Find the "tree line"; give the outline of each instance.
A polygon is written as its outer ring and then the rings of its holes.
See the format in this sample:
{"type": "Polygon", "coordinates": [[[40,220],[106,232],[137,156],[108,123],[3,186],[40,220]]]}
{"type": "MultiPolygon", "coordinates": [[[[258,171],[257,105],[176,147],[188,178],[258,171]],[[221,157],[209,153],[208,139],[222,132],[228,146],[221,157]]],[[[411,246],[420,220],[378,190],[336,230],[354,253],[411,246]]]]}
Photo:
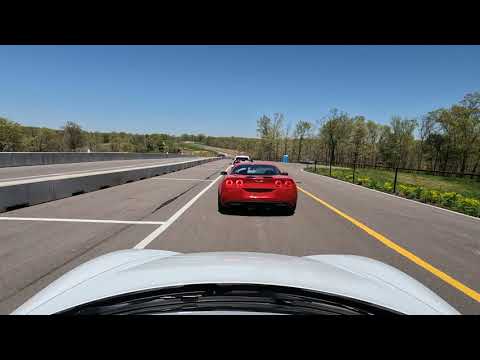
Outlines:
{"type": "Polygon", "coordinates": [[[44,127],[37,127],[23,126],[0,116],[0,151],[25,151],[40,152],[49,151],[53,152],[70,151],[117,152],[151,152],[172,153],[179,152],[182,147],[182,141],[202,142],[206,136],[202,134],[197,135],[185,134],[178,136],[160,133],[148,134],[135,134],[123,132],[91,132],[83,130],[76,122],[67,122],[61,129],[57,130],[44,127]]]}
{"type": "Polygon", "coordinates": [[[418,118],[407,118],[393,115],[388,124],[383,124],[359,115],[352,116],[342,110],[334,109],[318,122],[301,120],[293,124],[280,113],[275,113],[271,117],[264,115],[257,120],[257,138],[235,137],[214,137],[201,134],[184,134],[177,136],[166,134],[134,134],[123,132],[91,132],[83,130],[79,125],[73,122],[67,122],[60,130],[23,126],[0,116],[0,151],[71,151],[156,152],[179,152],[184,142],[201,143],[215,147],[231,149],[250,155],[255,159],[279,161],[283,154],[288,154],[291,161],[317,161],[334,165],[353,164],[360,166],[383,166],[429,170],[447,172],[480,173],[480,92],[465,94],[461,101],[447,108],[436,109],[418,118]]]}
{"type": "Polygon", "coordinates": [[[286,122],[282,113],[276,113],[271,117],[264,115],[257,120],[257,138],[223,137],[206,137],[203,142],[208,145],[234,149],[258,159],[279,161],[283,154],[288,154],[291,161],[315,161],[334,164],[355,164],[359,166],[382,166],[440,171],[445,172],[480,173],[480,92],[465,94],[461,101],[447,108],[436,109],[418,118],[407,118],[393,115],[388,124],[382,124],[359,115],[351,116],[346,112],[334,109],[320,121],[297,121],[293,127],[290,122],[286,122]]]}

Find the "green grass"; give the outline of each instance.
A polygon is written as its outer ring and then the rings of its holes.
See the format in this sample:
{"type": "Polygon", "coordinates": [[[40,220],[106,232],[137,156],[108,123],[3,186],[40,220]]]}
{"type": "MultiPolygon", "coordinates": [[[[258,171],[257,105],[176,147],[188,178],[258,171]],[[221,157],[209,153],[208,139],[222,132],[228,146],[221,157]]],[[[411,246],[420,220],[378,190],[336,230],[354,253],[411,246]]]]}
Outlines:
{"type": "Polygon", "coordinates": [[[216,154],[215,152],[204,148],[196,144],[192,143],[188,143],[182,142],[181,144],[180,142],[180,147],[185,151],[190,152],[193,154],[191,155],[203,156],[207,157],[211,156],[215,156],[216,154]]]}
{"type": "MultiPolygon", "coordinates": [[[[470,215],[480,217],[480,182],[470,178],[444,177],[422,174],[398,172],[396,194],[404,197],[439,206],[470,215]]],[[[380,169],[357,169],[355,175],[355,183],[366,187],[375,189],[386,192],[393,192],[394,172],[380,169]]],[[[332,168],[332,177],[345,181],[352,182],[353,178],[353,170],[344,168],[332,168]]],[[[329,176],[329,168],[326,166],[317,166],[317,173],[323,175],[329,176]]],[[[314,172],[314,167],[307,167],[306,171],[314,172]]]]}
{"type": "MultiPolygon", "coordinates": [[[[338,170],[336,169],[341,170],[351,170],[348,168],[344,167],[332,166],[332,171],[333,169],[338,170]]],[[[329,169],[329,166],[327,165],[323,165],[317,164],[317,169],[320,168],[325,169],[329,169]]]]}

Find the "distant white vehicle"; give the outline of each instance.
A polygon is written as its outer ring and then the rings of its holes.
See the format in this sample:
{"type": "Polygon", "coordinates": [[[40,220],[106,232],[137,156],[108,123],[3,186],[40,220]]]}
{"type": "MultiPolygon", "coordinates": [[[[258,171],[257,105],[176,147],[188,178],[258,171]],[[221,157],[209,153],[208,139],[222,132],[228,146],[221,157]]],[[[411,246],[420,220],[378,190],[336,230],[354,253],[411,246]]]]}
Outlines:
{"type": "Polygon", "coordinates": [[[233,163],[234,164],[244,161],[249,161],[251,160],[249,156],[247,155],[237,155],[239,156],[235,156],[233,163]]]}
{"type": "Polygon", "coordinates": [[[67,315],[132,314],[336,314],[459,314],[455,309],[426,287],[408,275],[384,263],[364,257],[348,255],[320,255],[301,257],[261,253],[221,252],[182,254],[158,250],[123,250],[104,255],[87,262],[65,274],[18,308],[12,314],[63,314],[67,315]]]}

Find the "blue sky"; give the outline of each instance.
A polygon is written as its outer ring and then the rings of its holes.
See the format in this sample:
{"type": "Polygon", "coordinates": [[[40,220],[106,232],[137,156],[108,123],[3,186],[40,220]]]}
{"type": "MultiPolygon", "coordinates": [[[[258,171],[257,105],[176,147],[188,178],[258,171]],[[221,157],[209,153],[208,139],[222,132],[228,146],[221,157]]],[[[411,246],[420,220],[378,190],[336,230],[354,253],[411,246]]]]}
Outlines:
{"type": "Polygon", "coordinates": [[[416,46],[0,46],[0,115],[26,125],[60,128],[66,121],[76,121],[88,130],[109,131],[183,133],[203,133],[211,135],[256,136],[256,119],[263,114],[283,113],[288,121],[306,120],[313,121],[319,120],[335,107],[354,115],[362,115],[377,122],[387,123],[392,115],[416,117],[436,108],[448,106],[460,100],[466,92],[480,91],[480,46],[416,46]]]}

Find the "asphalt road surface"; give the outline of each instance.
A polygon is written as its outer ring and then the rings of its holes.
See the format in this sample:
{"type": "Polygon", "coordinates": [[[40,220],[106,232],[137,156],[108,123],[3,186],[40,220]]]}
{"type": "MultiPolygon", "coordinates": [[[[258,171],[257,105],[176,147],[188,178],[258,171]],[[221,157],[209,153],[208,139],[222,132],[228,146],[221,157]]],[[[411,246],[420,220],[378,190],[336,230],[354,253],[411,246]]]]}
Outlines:
{"type": "Polygon", "coordinates": [[[434,291],[462,313],[480,315],[480,220],[380,193],[325,177],[300,171],[305,165],[283,163],[279,167],[290,173],[305,192],[299,191],[297,210],[293,216],[282,216],[276,213],[247,211],[234,215],[223,215],[217,212],[217,188],[221,171],[228,167],[228,160],[220,160],[158,177],[4,213],[0,217],[0,250],[0,313],[8,314],[30,297],[67,271],[90,259],[112,251],[136,247],[184,252],[215,251],[256,251],[300,256],[318,254],[351,254],[365,256],[385,262],[409,274],[434,291]]]}
{"type": "Polygon", "coordinates": [[[60,164],[13,167],[8,167],[0,168],[0,182],[31,179],[40,179],[47,176],[60,175],[81,174],[96,171],[106,171],[132,168],[133,167],[148,166],[167,163],[192,160],[192,157],[180,157],[176,158],[154,159],[123,160],[103,161],[60,164]]]}

